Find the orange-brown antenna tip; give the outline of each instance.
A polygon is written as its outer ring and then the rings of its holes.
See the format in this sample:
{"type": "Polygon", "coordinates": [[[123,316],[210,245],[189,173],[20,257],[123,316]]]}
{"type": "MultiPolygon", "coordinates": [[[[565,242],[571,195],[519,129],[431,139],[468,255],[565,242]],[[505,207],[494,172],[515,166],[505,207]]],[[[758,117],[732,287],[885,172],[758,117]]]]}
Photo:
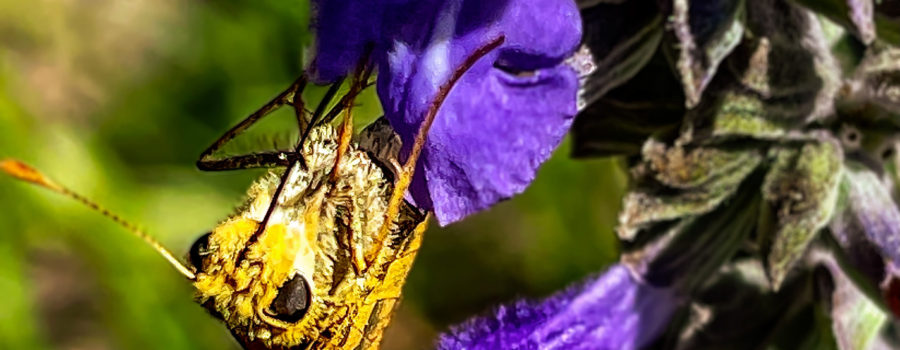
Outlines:
{"type": "Polygon", "coordinates": [[[0,170],[18,179],[36,184],[50,189],[59,192],[63,189],[60,186],[32,167],[20,161],[12,159],[7,159],[0,162],[0,170]]]}
{"type": "Polygon", "coordinates": [[[37,170],[21,161],[10,159],[0,161],[0,170],[18,179],[38,185],[62,194],[79,202],[100,213],[126,229],[144,241],[165,258],[169,262],[182,274],[190,280],[194,280],[196,277],[195,273],[179,260],[167,249],[154,239],[134,225],[90,200],[54,182],[37,170]]]}

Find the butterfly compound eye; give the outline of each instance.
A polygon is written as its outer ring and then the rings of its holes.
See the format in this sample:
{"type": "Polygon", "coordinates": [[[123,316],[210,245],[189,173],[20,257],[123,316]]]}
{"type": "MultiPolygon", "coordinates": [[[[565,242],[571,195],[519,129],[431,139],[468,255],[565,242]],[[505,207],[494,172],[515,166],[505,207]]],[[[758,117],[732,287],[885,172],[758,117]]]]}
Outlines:
{"type": "Polygon", "coordinates": [[[203,261],[205,256],[209,254],[209,239],[211,232],[203,235],[196,240],[192,245],[190,249],[189,256],[190,262],[196,271],[203,271],[203,261]]]}
{"type": "Polygon", "coordinates": [[[292,323],[296,322],[302,319],[309,307],[311,294],[309,286],[305,279],[299,274],[295,274],[292,278],[287,281],[279,290],[277,295],[269,307],[269,311],[273,317],[279,320],[292,323]]]}

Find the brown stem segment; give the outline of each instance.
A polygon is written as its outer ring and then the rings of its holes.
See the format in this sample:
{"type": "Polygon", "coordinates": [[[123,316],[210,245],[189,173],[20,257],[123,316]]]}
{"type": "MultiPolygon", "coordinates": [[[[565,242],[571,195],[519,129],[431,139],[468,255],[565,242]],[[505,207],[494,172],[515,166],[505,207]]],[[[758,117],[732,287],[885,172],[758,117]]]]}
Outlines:
{"type": "Polygon", "coordinates": [[[374,240],[375,249],[371,250],[366,259],[367,266],[371,266],[375,256],[382,246],[384,241],[389,233],[394,218],[398,216],[400,208],[405,192],[409,187],[414,174],[417,161],[424,147],[427,135],[442,104],[459,79],[480,59],[488,53],[501,45],[505,39],[505,35],[500,35],[475,51],[455,70],[449,80],[440,87],[426,114],[422,123],[419,128],[410,154],[402,168],[390,199],[384,221],[374,240]]]}

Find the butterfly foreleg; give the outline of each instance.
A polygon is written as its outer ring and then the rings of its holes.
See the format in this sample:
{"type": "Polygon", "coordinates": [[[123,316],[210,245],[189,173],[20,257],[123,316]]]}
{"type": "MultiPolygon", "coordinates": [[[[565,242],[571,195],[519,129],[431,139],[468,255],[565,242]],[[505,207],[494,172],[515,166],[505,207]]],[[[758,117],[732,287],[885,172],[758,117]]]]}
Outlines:
{"type": "Polygon", "coordinates": [[[295,109],[298,123],[302,131],[306,123],[304,116],[304,107],[301,96],[308,81],[308,77],[304,74],[297,79],[285,90],[273,99],[226,132],[205,150],[201,154],[196,164],[199,169],[206,171],[217,171],[256,168],[266,168],[289,165],[296,161],[303,161],[298,152],[292,151],[261,152],[220,158],[216,158],[214,154],[226,144],[245,131],[251,126],[282,106],[289,105],[295,109]]]}

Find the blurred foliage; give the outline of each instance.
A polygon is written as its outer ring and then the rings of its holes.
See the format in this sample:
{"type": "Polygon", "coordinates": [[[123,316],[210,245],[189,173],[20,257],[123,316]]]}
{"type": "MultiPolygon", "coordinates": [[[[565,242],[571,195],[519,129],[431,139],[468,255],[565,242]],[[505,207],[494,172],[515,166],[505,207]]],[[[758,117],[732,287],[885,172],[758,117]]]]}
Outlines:
{"type": "MultiPolygon", "coordinates": [[[[0,157],[17,157],[34,165],[74,189],[140,224],[178,254],[184,254],[194,239],[228,216],[243,200],[244,190],[262,171],[203,173],[193,167],[198,154],[224,131],[286,87],[300,73],[311,38],[308,28],[308,5],[305,1],[71,0],[0,0],[0,157]]],[[[224,327],[192,301],[192,287],[151,250],[103,217],[55,194],[0,177],[0,349],[225,349],[237,347],[224,327]]],[[[521,296],[541,296],[599,270],[616,258],[617,246],[612,232],[626,179],[615,160],[572,161],[567,142],[541,170],[535,184],[523,195],[448,228],[431,227],[405,290],[405,298],[383,347],[387,349],[429,348],[435,333],[498,302],[521,296]]],[[[268,145],[273,131],[284,139],[288,115],[280,125],[276,120],[248,137],[251,148],[259,137],[268,145]]],[[[360,105],[361,121],[377,117],[379,105],[371,90],[360,105]]],[[[309,91],[306,101],[316,101],[322,90],[309,91]]]]}

